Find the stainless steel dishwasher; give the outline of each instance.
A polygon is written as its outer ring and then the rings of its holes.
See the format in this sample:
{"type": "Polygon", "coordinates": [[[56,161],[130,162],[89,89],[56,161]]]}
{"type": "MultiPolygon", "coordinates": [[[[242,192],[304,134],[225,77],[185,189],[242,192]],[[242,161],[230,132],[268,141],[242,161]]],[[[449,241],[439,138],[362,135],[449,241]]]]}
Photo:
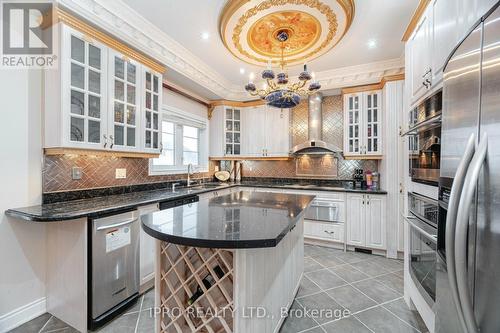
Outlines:
{"type": "Polygon", "coordinates": [[[140,231],[139,214],[137,210],[90,220],[91,224],[91,242],[89,260],[90,274],[89,279],[90,295],[89,310],[89,325],[90,329],[98,328],[118,314],[138,298],[140,273],[139,269],[140,243],[140,231]]]}

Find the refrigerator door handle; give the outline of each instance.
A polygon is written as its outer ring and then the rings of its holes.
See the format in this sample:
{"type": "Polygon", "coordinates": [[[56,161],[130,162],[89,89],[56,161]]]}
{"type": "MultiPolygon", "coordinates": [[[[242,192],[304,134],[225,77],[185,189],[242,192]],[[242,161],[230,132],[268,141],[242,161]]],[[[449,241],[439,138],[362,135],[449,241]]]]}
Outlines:
{"type": "Polygon", "coordinates": [[[452,297],[455,304],[463,332],[467,332],[459,297],[457,284],[455,264],[455,234],[457,213],[461,194],[464,182],[467,172],[475,151],[475,135],[473,132],[468,139],[464,154],[458,166],[451,189],[447,216],[446,221],[446,226],[445,243],[447,260],[446,261],[447,271],[452,297]]]}
{"type": "Polygon", "coordinates": [[[479,331],[475,317],[473,306],[468,287],[467,260],[467,240],[469,220],[469,213],[476,189],[479,175],[486,157],[488,146],[488,137],[485,132],[482,137],[476,152],[470,164],[464,184],[462,195],[460,199],[457,220],[455,250],[455,260],[457,280],[458,291],[464,319],[469,333],[478,333],[479,331]]]}

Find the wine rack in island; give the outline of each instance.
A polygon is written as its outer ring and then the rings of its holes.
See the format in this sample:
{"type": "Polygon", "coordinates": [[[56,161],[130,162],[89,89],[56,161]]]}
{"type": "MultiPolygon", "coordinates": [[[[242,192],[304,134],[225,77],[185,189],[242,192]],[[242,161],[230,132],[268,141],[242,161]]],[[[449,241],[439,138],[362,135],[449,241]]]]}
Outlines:
{"type": "Polygon", "coordinates": [[[234,252],[230,250],[210,248],[202,248],[177,245],[171,243],[161,242],[160,249],[161,264],[160,289],[160,307],[162,311],[159,322],[160,332],[165,333],[198,332],[208,333],[233,332],[233,314],[234,310],[233,291],[233,260],[234,252]]]}
{"type": "Polygon", "coordinates": [[[289,308],[299,287],[303,268],[303,221],[295,225],[277,245],[270,244],[262,247],[228,249],[195,247],[158,241],[157,250],[158,258],[156,276],[156,333],[266,333],[277,332],[284,320],[283,309],[289,308]],[[258,311],[265,310],[265,315],[259,315],[258,311]]]}

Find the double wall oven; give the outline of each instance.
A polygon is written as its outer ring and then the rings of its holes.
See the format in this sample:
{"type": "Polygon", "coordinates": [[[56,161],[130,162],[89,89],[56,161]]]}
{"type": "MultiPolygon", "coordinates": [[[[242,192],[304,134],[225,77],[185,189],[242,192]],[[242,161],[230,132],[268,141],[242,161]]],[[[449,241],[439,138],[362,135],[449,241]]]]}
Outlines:
{"type": "Polygon", "coordinates": [[[410,238],[409,269],[411,277],[423,297],[429,306],[433,308],[435,303],[436,295],[436,278],[437,244],[438,214],[439,209],[437,201],[415,193],[409,193],[408,197],[409,201],[409,209],[410,215],[407,219],[410,226],[410,238]]]}
{"type": "Polygon", "coordinates": [[[409,160],[410,176],[412,181],[430,185],[437,186],[439,181],[440,167],[441,133],[442,90],[427,99],[410,111],[409,118],[409,130],[407,134],[409,138],[409,160]]]}

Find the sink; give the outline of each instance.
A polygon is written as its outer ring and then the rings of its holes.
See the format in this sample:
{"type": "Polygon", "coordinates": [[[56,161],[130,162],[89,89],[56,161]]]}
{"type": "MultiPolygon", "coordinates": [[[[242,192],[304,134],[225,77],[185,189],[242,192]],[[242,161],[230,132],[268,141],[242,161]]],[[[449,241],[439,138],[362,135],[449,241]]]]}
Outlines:
{"type": "Polygon", "coordinates": [[[198,185],[193,185],[186,187],[189,189],[209,189],[221,187],[222,184],[196,184],[198,185]]]}

